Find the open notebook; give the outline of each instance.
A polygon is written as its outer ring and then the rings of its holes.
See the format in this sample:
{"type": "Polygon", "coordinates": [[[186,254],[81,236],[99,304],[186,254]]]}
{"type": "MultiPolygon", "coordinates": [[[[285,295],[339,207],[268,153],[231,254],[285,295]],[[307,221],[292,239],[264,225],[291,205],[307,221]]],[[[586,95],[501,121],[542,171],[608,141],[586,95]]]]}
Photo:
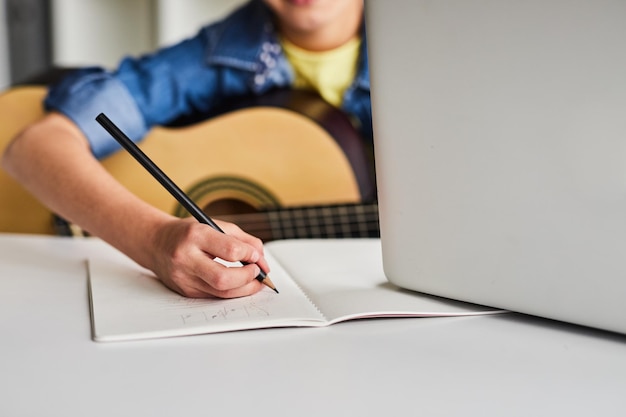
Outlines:
{"type": "Polygon", "coordinates": [[[322,240],[292,240],[274,241],[266,244],[266,255],[271,267],[271,279],[279,290],[280,295],[267,288],[252,296],[229,300],[205,300],[185,298],[169,290],[149,272],[125,258],[104,258],[92,257],[89,261],[89,290],[91,303],[93,339],[97,341],[114,341],[179,336],[276,327],[318,327],[358,318],[455,316],[497,313],[501,310],[434,297],[400,289],[386,280],[382,267],[380,239],[326,239],[322,240]]]}

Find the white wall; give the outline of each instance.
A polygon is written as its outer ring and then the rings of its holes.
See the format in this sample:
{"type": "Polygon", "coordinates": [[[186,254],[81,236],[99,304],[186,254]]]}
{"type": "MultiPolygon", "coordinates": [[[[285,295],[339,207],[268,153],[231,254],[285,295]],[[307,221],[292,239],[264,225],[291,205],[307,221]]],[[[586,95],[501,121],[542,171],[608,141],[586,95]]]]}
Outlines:
{"type": "Polygon", "coordinates": [[[195,34],[200,27],[208,23],[224,16],[246,1],[242,0],[157,0],[156,31],[156,44],[160,46],[167,45],[189,36],[195,34]]]}
{"type": "Polygon", "coordinates": [[[52,49],[53,63],[59,66],[76,66],[96,64],[112,66],[125,54],[133,54],[144,51],[152,45],[152,29],[151,0],[53,0],[51,13],[52,17],[53,43],[52,49]]]}
{"type": "Polygon", "coordinates": [[[97,64],[109,67],[115,66],[124,55],[141,53],[153,50],[158,46],[170,44],[195,33],[201,26],[223,16],[245,0],[52,0],[53,40],[53,63],[59,66],[77,66],[97,64]]]}
{"type": "Polygon", "coordinates": [[[10,85],[10,66],[9,62],[8,39],[8,30],[5,11],[6,6],[5,4],[5,0],[0,0],[0,90],[3,90],[10,85]]]}

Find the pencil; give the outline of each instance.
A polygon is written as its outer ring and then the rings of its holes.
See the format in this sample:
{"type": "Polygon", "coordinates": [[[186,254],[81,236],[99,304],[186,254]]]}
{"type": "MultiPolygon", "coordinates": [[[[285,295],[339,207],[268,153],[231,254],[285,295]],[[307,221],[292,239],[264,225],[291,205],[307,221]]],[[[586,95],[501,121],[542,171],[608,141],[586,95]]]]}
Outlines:
{"type": "MultiPolygon", "coordinates": [[[[103,113],[101,113],[96,117],[96,121],[127,151],[188,211],[192,215],[200,222],[208,225],[221,233],[225,233],[215,222],[188,197],[158,166],[103,113]]],[[[273,290],[278,294],[278,291],[270,279],[262,269],[256,279],[273,290]]],[[[245,265],[247,263],[241,262],[245,265]]]]}

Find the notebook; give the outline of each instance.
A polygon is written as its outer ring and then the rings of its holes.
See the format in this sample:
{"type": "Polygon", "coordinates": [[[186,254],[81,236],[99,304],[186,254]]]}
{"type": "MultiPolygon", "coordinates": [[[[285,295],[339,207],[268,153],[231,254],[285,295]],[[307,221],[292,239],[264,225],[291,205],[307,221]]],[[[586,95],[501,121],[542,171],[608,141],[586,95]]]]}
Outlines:
{"type": "Polygon", "coordinates": [[[111,342],[204,334],[233,331],[281,327],[323,327],[348,320],[390,317],[429,317],[498,314],[501,310],[410,292],[387,282],[383,272],[380,243],[379,239],[301,239],[297,240],[277,240],[266,244],[265,253],[271,268],[271,277],[280,294],[266,288],[251,296],[232,299],[192,299],[181,296],[167,289],[154,275],[123,256],[116,256],[104,251],[89,258],[89,289],[93,340],[100,342],[111,342]]]}
{"type": "Polygon", "coordinates": [[[485,0],[406,0],[393,2],[365,1],[370,66],[373,121],[384,271],[390,282],[408,289],[626,334],[626,5],[625,1],[593,0],[537,0],[515,1],[485,0]]]}

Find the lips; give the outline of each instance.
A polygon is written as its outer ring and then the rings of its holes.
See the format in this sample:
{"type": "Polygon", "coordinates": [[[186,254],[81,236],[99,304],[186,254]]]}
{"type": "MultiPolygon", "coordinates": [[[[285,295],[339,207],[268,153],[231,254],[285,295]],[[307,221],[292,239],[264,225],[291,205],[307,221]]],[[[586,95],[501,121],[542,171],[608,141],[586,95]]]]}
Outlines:
{"type": "Polygon", "coordinates": [[[295,6],[307,6],[312,4],[317,0],[288,0],[289,3],[295,6]]]}

